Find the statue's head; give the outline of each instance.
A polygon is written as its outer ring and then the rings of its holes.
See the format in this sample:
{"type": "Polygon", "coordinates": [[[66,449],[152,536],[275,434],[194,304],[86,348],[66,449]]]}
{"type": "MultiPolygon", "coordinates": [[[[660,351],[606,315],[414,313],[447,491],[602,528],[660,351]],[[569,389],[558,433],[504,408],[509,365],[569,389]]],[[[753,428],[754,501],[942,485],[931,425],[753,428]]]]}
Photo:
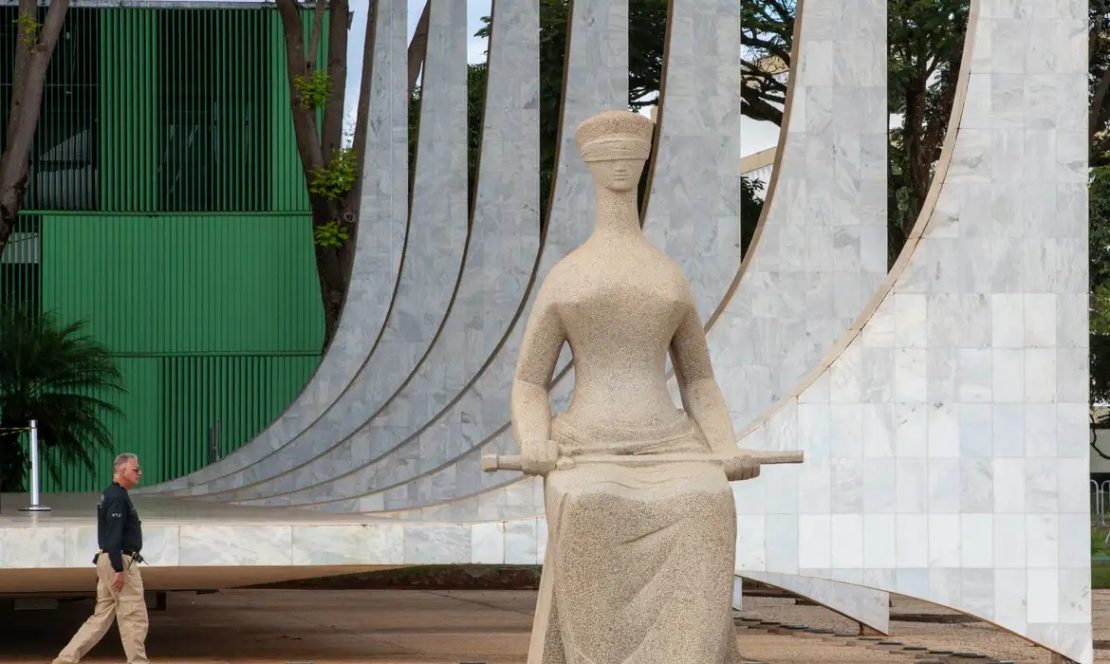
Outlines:
{"type": "Polygon", "coordinates": [[[577,147],[582,158],[587,163],[596,182],[603,187],[618,192],[634,189],[637,185],[645,163],[650,153],[654,123],[648,118],[640,114],[624,111],[604,111],[578,124],[576,132],[577,147]]]}

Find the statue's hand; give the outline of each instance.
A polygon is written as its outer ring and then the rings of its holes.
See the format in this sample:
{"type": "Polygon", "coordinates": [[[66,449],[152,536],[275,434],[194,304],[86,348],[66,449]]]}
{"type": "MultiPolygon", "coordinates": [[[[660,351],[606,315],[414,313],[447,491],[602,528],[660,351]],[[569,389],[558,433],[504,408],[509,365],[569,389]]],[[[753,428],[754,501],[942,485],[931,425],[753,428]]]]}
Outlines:
{"type": "Polygon", "coordinates": [[[547,440],[533,442],[522,446],[521,463],[522,472],[529,475],[545,475],[555,469],[558,456],[558,447],[554,441],[547,440]]]}
{"type": "Polygon", "coordinates": [[[760,472],[760,463],[748,454],[738,454],[726,460],[724,466],[726,476],[729,481],[735,481],[751,479],[759,476],[760,472]]]}

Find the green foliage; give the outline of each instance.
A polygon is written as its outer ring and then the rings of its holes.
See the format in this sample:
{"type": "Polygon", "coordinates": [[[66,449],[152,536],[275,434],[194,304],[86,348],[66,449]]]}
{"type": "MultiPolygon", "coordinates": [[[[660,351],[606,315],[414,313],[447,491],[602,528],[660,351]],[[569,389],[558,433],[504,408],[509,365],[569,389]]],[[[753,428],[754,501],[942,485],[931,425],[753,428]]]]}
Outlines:
{"type": "Polygon", "coordinates": [[[1092,294],[1090,304],[1090,367],[1091,389],[1090,397],[1092,401],[1105,401],[1110,399],[1110,165],[1092,169],[1089,179],[1089,286],[1092,294]]]}
{"type": "Polygon", "coordinates": [[[479,163],[479,153],[481,140],[488,69],[486,63],[468,65],[468,100],[467,104],[468,132],[468,187],[471,203],[476,195],[475,188],[477,171],[479,163]]]}
{"type": "Polygon", "coordinates": [[[119,414],[119,409],[104,398],[124,391],[120,375],[108,350],[82,332],[83,322],[60,325],[52,315],[32,316],[19,309],[0,309],[0,486],[12,491],[23,484],[28,459],[15,429],[26,427],[31,419],[37,420],[43,448],[56,450],[56,454],[42,456],[52,476],[58,480],[61,467],[78,461],[92,471],[94,449],[112,449],[111,437],[100,419],[107,414],[119,414]]]}
{"type": "Polygon", "coordinates": [[[1094,566],[1096,567],[1092,567],[1092,589],[1105,589],[1110,588],[1110,567],[1094,566]]]}
{"type": "Polygon", "coordinates": [[[891,0],[888,4],[889,59],[888,64],[888,109],[903,118],[902,124],[892,129],[889,136],[888,155],[888,262],[893,264],[917,218],[926,196],[949,123],[968,21],[969,0],[891,0]]]}
{"type": "Polygon", "coordinates": [[[295,76],[293,80],[294,87],[303,107],[310,109],[322,108],[330,97],[332,83],[330,77],[324,69],[318,69],[306,78],[302,76],[295,76]]]}
{"type": "Polygon", "coordinates": [[[782,73],[791,66],[791,54],[796,4],[795,0],[752,0],[741,4],[742,74],[744,81],[741,91],[741,112],[754,119],[770,121],[781,126],[783,109],[787,90],[787,77],[782,73]]]}
{"type": "Polygon", "coordinates": [[[764,188],[764,182],[742,176],[741,185],[741,235],[740,240],[741,257],[746,256],[749,247],[762,211],[764,200],[759,194],[764,188]]]}
{"type": "Polygon", "coordinates": [[[1091,530],[1090,536],[1091,556],[1110,556],[1110,546],[1105,543],[1107,532],[1103,529],[1095,528],[1091,530]]]}
{"type": "MultiPolygon", "coordinates": [[[[540,34],[539,38],[540,64],[539,98],[540,108],[540,178],[541,202],[545,210],[549,199],[555,161],[558,150],[559,127],[567,31],[570,16],[568,0],[540,0],[540,34]]],[[[629,0],[629,108],[635,110],[655,104],[661,78],[667,7],[667,0],[629,0]]],[[[491,17],[483,17],[483,26],[474,36],[488,38],[491,34],[491,17]]]]}
{"type": "Polygon", "coordinates": [[[327,248],[340,248],[350,238],[350,234],[347,225],[343,224],[336,220],[333,220],[323,224],[316,226],[313,231],[314,239],[316,245],[327,248]]]}
{"type": "Polygon", "coordinates": [[[20,43],[29,50],[35,46],[38,42],[42,26],[33,15],[27,14],[21,14],[14,22],[17,27],[20,43]]]}
{"type": "Polygon", "coordinates": [[[334,201],[339,200],[351,190],[357,178],[355,153],[352,148],[342,148],[334,153],[332,160],[326,167],[314,169],[309,184],[310,193],[334,201]]]}
{"type": "Polygon", "coordinates": [[[1110,122],[1110,96],[1104,86],[1110,82],[1103,79],[1110,76],[1110,16],[1110,0],[1090,0],[1088,7],[1089,38],[1088,43],[1089,54],[1088,85],[1089,102],[1091,106],[1090,127],[1090,166],[1101,166],[1110,165],[1110,132],[1107,127],[1110,122]],[[1100,88],[1104,93],[1099,97],[1100,88]]]}

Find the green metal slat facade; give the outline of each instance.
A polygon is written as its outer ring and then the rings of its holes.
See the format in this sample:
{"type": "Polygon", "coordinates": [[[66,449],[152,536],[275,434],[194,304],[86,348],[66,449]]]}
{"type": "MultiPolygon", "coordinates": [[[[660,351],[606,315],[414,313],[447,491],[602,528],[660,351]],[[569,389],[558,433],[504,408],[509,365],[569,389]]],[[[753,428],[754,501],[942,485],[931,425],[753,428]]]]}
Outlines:
{"type": "MultiPolygon", "coordinates": [[[[281,23],[273,7],[82,7],[78,1],[71,9],[50,69],[20,226],[0,261],[0,302],[55,312],[61,321],[87,320],[86,331],[114,352],[128,393],[111,397],[124,414],[106,418],[116,450],[98,453],[95,474],[80,466],[63,466],[59,482],[44,475],[44,491],[84,491],[101,489],[115,451],[138,452],[149,484],[185,474],[209,463],[209,442],[217,436],[220,456],[231,452],[271,421],[298,393],[318,363],[323,330],[306,194],[290,115],[281,23]]],[[[0,48],[7,58],[14,46],[15,7],[0,6],[0,48]]],[[[0,72],[0,142],[10,102],[11,71],[0,72]]]]}

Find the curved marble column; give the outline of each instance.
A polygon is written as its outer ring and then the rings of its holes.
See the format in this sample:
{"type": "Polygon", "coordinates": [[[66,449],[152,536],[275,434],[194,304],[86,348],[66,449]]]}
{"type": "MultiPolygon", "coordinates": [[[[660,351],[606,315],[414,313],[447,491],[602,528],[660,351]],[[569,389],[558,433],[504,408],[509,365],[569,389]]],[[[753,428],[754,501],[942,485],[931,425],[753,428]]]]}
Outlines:
{"type": "Polygon", "coordinates": [[[416,432],[463,393],[501,345],[521,310],[536,261],[539,239],[539,164],[538,125],[539,13],[537,0],[529,2],[495,2],[480,161],[477,177],[474,219],[461,284],[443,331],[429,354],[401,391],[355,433],[326,454],[297,471],[296,493],[268,495],[270,502],[297,502],[305,496],[323,500],[334,495],[333,479],[344,474],[330,471],[332,460],[350,455],[349,469],[358,469],[416,432]]]}
{"type": "MultiPolygon", "coordinates": [[[[427,48],[424,64],[421,107],[408,238],[396,294],[382,336],[350,385],[309,429],[241,472],[208,483],[206,496],[223,501],[248,499],[298,487],[304,464],[337,446],[367,421],[407,380],[434,343],[453,300],[468,239],[467,115],[459,111],[467,105],[466,4],[448,0],[431,0],[427,48]]],[[[352,467],[350,451],[332,456],[326,472],[332,476],[352,467]]]]}
{"type": "Polygon", "coordinates": [[[455,300],[441,333],[411,379],[377,412],[366,410],[366,423],[336,446],[294,470],[269,491],[268,502],[292,502],[303,494],[326,498],[331,495],[331,480],[364,465],[416,431],[465,389],[500,345],[519,314],[536,261],[540,227],[539,206],[538,1],[494,3],[489,66],[473,221],[462,276],[455,300]],[[297,492],[285,499],[283,487],[291,484],[297,492]]]}
{"type": "Polygon", "coordinates": [[[815,365],[846,330],[885,277],[887,264],[886,157],[888,118],[886,103],[886,0],[806,0],[797,6],[794,62],[777,163],[771,181],[761,223],[757,228],[742,275],[708,334],[714,369],[738,430],[782,396],[815,365]]]}
{"type": "Polygon", "coordinates": [[[783,589],[821,604],[883,633],[890,633],[889,593],[875,590],[855,584],[840,582],[824,579],[766,572],[744,572],[744,577],[783,589]]]}
{"type": "MultiPolygon", "coordinates": [[[[604,109],[625,107],[627,103],[627,5],[624,1],[576,0],[572,7],[571,36],[568,42],[560,151],[554,182],[554,194],[535,279],[538,284],[557,261],[587,238],[593,223],[593,186],[585,164],[577,157],[573,132],[579,122],[604,109]]],[[[367,494],[367,488],[393,485],[393,489],[356,502],[368,509],[380,509],[424,499],[409,493],[419,489],[399,484],[403,479],[416,477],[440,466],[451,466],[450,475],[439,474],[434,480],[435,491],[464,495],[480,488],[484,480],[475,455],[464,456],[465,467],[455,469],[451,460],[472,449],[507,422],[509,392],[527,313],[534,295],[533,291],[510,336],[463,395],[411,437],[352,473],[335,478],[330,484],[333,495],[355,498],[367,494]]],[[[290,500],[279,496],[264,503],[288,504],[290,500]]]]}
{"type": "Polygon", "coordinates": [[[740,267],[740,92],[740,9],[733,0],[673,0],[670,5],[668,36],[665,49],[655,152],[643,228],[647,238],[680,265],[691,283],[701,320],[707,321],[720,304],[740,267]]]}
{"type": "Polygon", "coordinates": [[[805,448],[808,457],[802,468],[773,468],[759,479],[736,486],[737,502],[765,519],[764,541],[749,543],[762,560],[740,560],[741,569],[845,580],[932,601],[982,618],[1080,662],[1091,663],[1090,585],[1087,424],[1086,3],[1029,3],[973,2],[968,42],[946,145],[923,213],[887,282],[844,338],[782,402],[755,421],[743,435],[742,446],[761,449],[805,448]]]}
{"type": "Polygon", "coordinates": [[[277,450],[314,423],[354,379],[355,373],[370,353],[386,318],[398,279],[408,223],[408,144],[408,116],[406,82],[407,53],[405,39],[407,4],[405,0],[384,0],[375,3],[373,30],[374,45],[367,122],[366,156],[361,183],[359,222],[350,286],[336,334],[316,371],[297,399],[269,426],[233,454],[190,475],[140,490],[147,493],[193,494],[206,492],[205,483],[241,471],[277,450]]]}
{"type": "MultiPolygon", "coordinates": [[[[776,163],[761,220],[735,291],[727,298],[708,336],[714,368],[738,431],[800,380],[817,363],[847,329],[887,274],[886,189],[888,126],[886,76],[886,3],[881,0],[807,0],[798,4],[789,95],[776,163]]],[[[773,584],[813,599],[882,632],[889,624],[887,593],[862,586],[860,579],[819,580],[779,573],[773,584]]],[[[763,515],[752,515],[741,491],[736,492],[739,517],[738,559],[743,570],[746,553],[762,541],[763,515]]],[[[776,496],[766,508],[792,510],[795,502],[776,496]]],[[[788,482],[785,493],[798,488],[788,482]]]]}
{"type": "MultiPolygon", "coordinates": [[[[649,238],[675,258],[688,271],[700,307],[708,316],[728,287],[739,266],[739,158],[739,46],[734,36],[739,33],[739,14],[734,2],[718,1],[677,0],[673,3],[660,127],[652,175],[651,194],[644,227],[649,238]],[[716,171],[706,171],[704,163],[716,164],[716,171]],[[703,53],[701,58],[692,57],[695,50],[703,53]]],[[[395,476],[383,478],[394,485],[377,496],[371,493],[357,503],[362,508],[398,509],[409,506],[409,496],[417,497],[416,502],[448,499],[460,475],[456,462],[474,469],[480,451],[460,449],[464,456],[440,461],[438,457],[421,461],[438,461],[441,466],[425,477],[417,476],[406,485],[395,476]]],[[[352,505],[351,499],[381,486],[381,481],[346,485],[342,490],[328,492],[321,509],[344,509],[352,505]]],[[[504,388],[499,428],[470,444],[507,452],[513,447],[506,424],[508,387],[504,388]]],[[[560,377],[552,395],[558,409],[570,398],[574,374],[570,371],[560,377]]],[[[482,483],[470,482],[469,494],[517,478],[508,473],[476,478],[482,483]]],[[[515,351],[508,359],[515,364],[515,351]]]]}

